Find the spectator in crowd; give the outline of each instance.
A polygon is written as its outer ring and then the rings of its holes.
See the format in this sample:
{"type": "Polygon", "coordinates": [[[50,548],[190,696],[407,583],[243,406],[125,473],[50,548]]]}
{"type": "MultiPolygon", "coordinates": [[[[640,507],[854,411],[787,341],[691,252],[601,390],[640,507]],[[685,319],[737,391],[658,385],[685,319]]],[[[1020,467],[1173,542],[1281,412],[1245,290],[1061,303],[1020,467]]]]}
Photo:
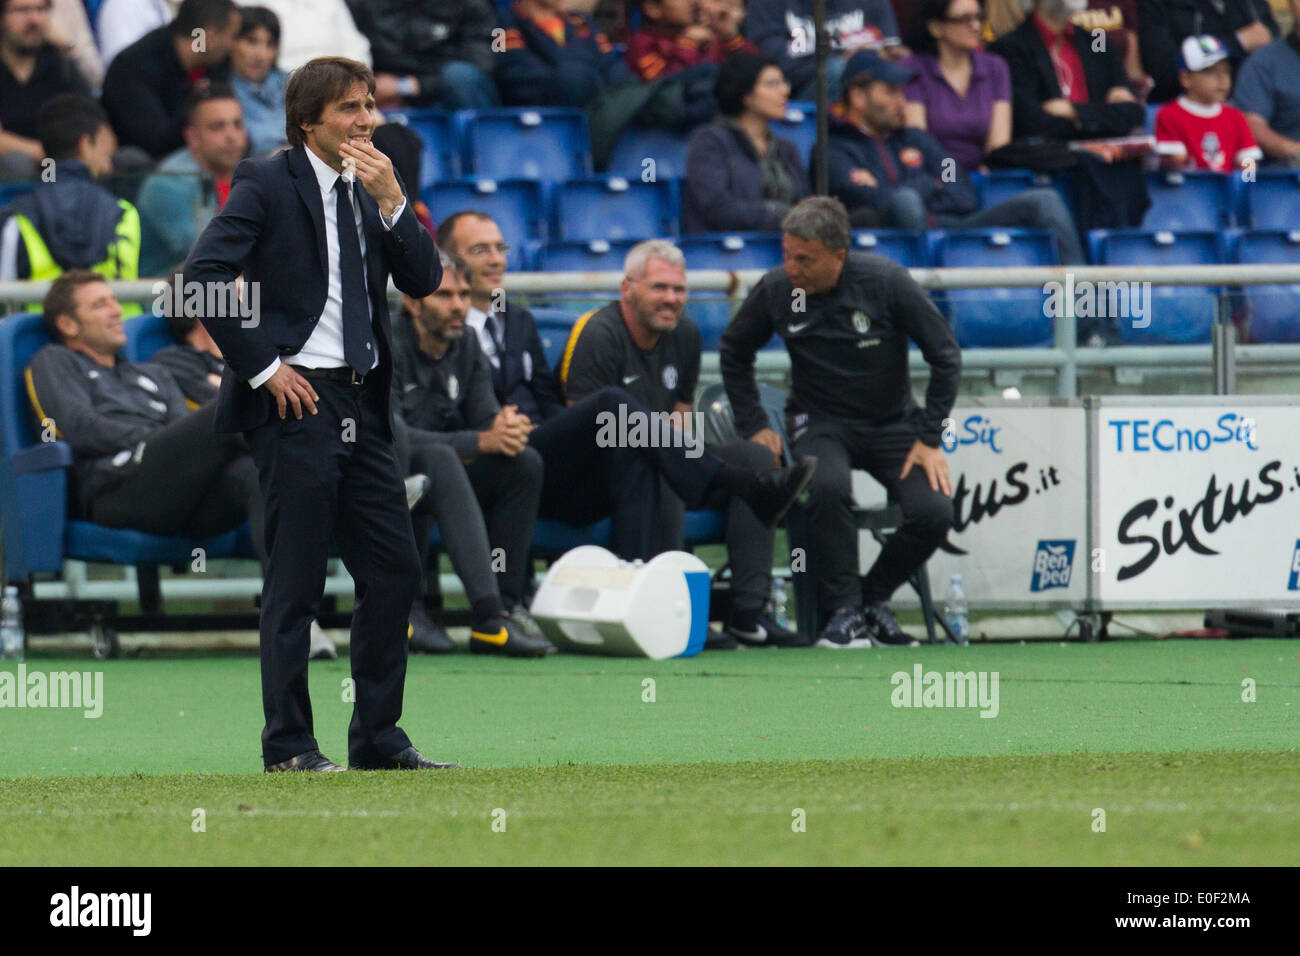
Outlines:
{"type": "Polygon", "coordinates": [[[38,126],[42,150],[55,164],[56,175],[51,180],[38,182],[34,191],[15,200],[0,217],[0,281],[18,279],[48,281],[71,269],[89,269],[108,279],[136,279],[142,243],[140,218],[134,206],[93,181],[112,172],[116,140],[103,109],[88,97],[66,92],[45,102],[38,126]]]}
{"type": "MultiPolygon", "coordinates": [[[[470,652],[529,657],[544,656],[551,647],[525,608],[531,565],[528,554],[540,496],[543,464],[540,454],[527,444],[531,423],[512,406],[500,407],[494,397],[490,374],[474,334],[465,335],[469,295],[468,269],[463,261],[442,253],[442,279],[438,289],[420,301],[405,296],[403,313],[397,324],[392,399],[399,420],[399,461],[431,477],[431,489],[415,513],[414,531],[422,563],[427,565],[427,550],[434,517],[471,605],[470,652]]],[[[429,619],[422,595],[417,594],[410,613],[414,650],[437,652],[450,649],[444,632],[429,619]]]]}
{"type": "MultiPolygon", "coordinates": [[[[1125,73],[1135,91],[1144,94],[1150,88],[1151,82],[1142,64],[1138,36],[1137,0],[1087,0],[1086,6],[1070,16],[1071,24],[1093,36],[1097,30],[1104,31],[1106,44],[1118,52],[1123,61],[1125,73]]],[[[1033,0],[986,0],[987,23],[984,38],[990,42],[1010,32],[1020,25],[1033,5],[1033,0]]]]}
{"type": "Polygon", "coordinates": [[[75,516],[112,528],[129,528],[151,534],[205,538],[250,522],[254,547],[264,564],[263,501],[256,468],[243,439],[213,431],[215,403],[192,413],[170,372],[157,364],[127,362],[120,354],[126,342],[121,308],[103,276],[84,270],[69,270],[54,282],[43,303],[45,324],[52,342],[38,352],[26,371],[28,391],[37,421],[51,420],[59,438],[71,444],[74,458],[75,490],[70,502],[75,516]]]}
{"type": "Polygon", "coordinates": [[[95,31],[105,68],[109,67],[119,53],[152,30],[166,25],[174,19],[182,0],[102,0],[96,18],[95,31]]]}
{"type": "Polygon", "coordinates": [[[492,72],[496,58],[491,46],[496,14],[492,0],[464,0],[455,4],[437,0],[348,0],[357,25],[370,42],[376,77],[376,104],[382,109],[405,107],[439,107],[447,109],[486,108],[498,103],[492,72]]]}
{"type": "Polygon", "coordinates": [[[104,66],[87,13],[87,8],[83,0],[51,0],[49,41],[74,63],[87,86],[97,94],[103,80],[104,66]]]}
{"type": "Polygon", "coordinates": [[[185,260],[198,235],[226,202],[235,168],[247,153],[249,140],[238,98],[228,86],[213,86],[195,93],[187,110],[184,135],[185,146],[168,156],[145,181],[138,196],[143,232],[142,270],[146,276],[166,275],[176,263],[185,260]]]}
{"type": "Polygon", "coordinates": [[[252,153],[257,156],[268,154],[286,143],[285,92],[288,74],[276,67],[281,35],[279,18],[267,7],[247,6],[241,9],[241,26],[231,58],[231,85],[240,103],[252,153]]]}
{"type": "Polygon", "coordinates": [[[700,21],[712,30],[723,58],[737,52],[757,53],[758,49],[751,41],[746,38],[741,28],[745,18],[745,0],[699,0],[700,21]]]}
{"type": "Polygon", "coordinates": [[[187,105],[193,93],[213,83],[227,83],[229,70],[228,59],[240,27],[239,9],[232,0],[184,0],[173,22],[153,30],[121,52],[109,66],[102,98],[116,132],[124,144],[138,146],[155,159],[162,159],[184,145],[183,130],[187,120],[187,105]]]}
{"type": "Polygon", "coordinates": [[[696,0],[641,0],[642,21],[640,29],[633,33],[628,40],[626,57],[628,66],[635,76],[644,81],[651,81],[672,75],[684,69],[702,64],[719,62],[722,57],[722,46],[712,28],[697,21],[699,10],[696,0]]]}
{"type": "Polygon", "coordinates": [[[504,30],[504,52],[500,54],[495,76],[500,97],[504,104],[570,107],[585,107],[599,94],[610,78],[610,71],[616,60],[608,40],[588,15],[565,12],[563,0],[518,0],[500,15],[500,25],[504,30]]]}
{"type": "Polygon", "coordinates": [[[800,202],[782,222],[784,265],[770,270],[754,288],[722,336],[720,367],[739,433],[779,454],[783,444],[760,405],[754,370],[755,353],[776,333],[781,336],[791,357],[792,381],[786,408],[793,454],[820,461],[809,488],[809,572],[818,580],[820,606],[829,617],[817,644],[835,648],[916,645],[887,608],[892,594],[939,547],[953,521],[952,487],[940,438],[958,392],[962,353],[945,318],[904,267],[878,256],[849,251],[850,225],[844,207],[833,198],[817,196],[800,202]],[[854,520],[850,468],[866,468],[901,509],[902,521],[865,577],[858,575],[858,528],[854,520]],[[909,341],[915,342],[931,371],[923,409],[914,400],[908,372],[909,341]],[[797,310],[795,290],[803,290],[805,307],[797,310]]]}
{"type": "Polygon", "coordinates": [[[686,233],[729,230],[775,230],[786,211],[809,191],[808,172],[796,144],[773,133],[770,122],[784,118],[790,90],[775,57],[737,52],[721,64],[715,85],[720,118],[695,131],[688,142],[683,205],[683,228],[686,233]]]}
{"type": "Polygon", "coordinates": [[[1034,188],[979,212],[975,189],[966,173],[927,131],[903,126],[903,85],[911,81],[913,72],[901,64],[890,62],[867,50],[852,57],[844,73],[844,96],[838,116],[832,117],[827,165],[830,190],[850,211],[866,208],[874,212],[882,226],[917,230],[931,228],[1021,227],[1047,229],[1055,236],[1062,263],[1085,262],[1075,223],[1060,196],[1051,188],[1034,188]]]}
{"type": "MultiPolygon", "coordinates": [[[[745,34],[764,54],[775,56],[797,99],[812,100],[816,98],[815,37],[813,14],[814,0],[751,0],[745,24],[745,34]]],[[[826,0],[825,25],[832,55],[827,60],[828,101],[839,99],[842,70],[849,56],[861,49],[877,49],[892,60],[906,55],[907,50],[900,45],[900,33],[889,0],[826,0]]]]}
{"type": "Polygon", "coordinates": [[[1247,58],[1238,75],[1233,101],[1244,113],[1255,138],[1269,160],[1300,166],[1300,0],[1289,0],[1293,26],[1289,34],[1256,51],[1247,58]]]}
{"type": "Polygon", "coordinates": [[[1180,46],[1187,37],[1211,34],[1228,50],[1234,75],[1246,56],[1272,42],[1281,32],[1267,0],[1138,0],[1139,34],[1142,60],[1155,82],[1149,98],[1155,103],[1175,99],[1181,92],[1178,74],[1180,46]]]}
{"type": "Polygon", "coordinates": [[[277,15],[282,29],[278,63],[288,74],[315,57],[336,55],[371,64],[370,42],[359,29],[346,0],[256,0],[257,5],[265,6],[277,15]]]}
{"type": "Polygon", "coordinates": [[[1061,140],[1069,140],[1124,136],[1145,123],[1145,111],[1130,91],[1118,53],[1108,46],[1094,44],[1090,34],[1070,23],[1070,17],[1079,12],[1087,0],[1035,0],[1034,12],[1018,27],[989,48],[1009,64],[1012,86],[1013,139],[1035,136],[1061,140]]]}
{"type": "Polygon", "coordinates": [[[980,32],[982,14],[980,0],[921,0],[907,40],[913,55],[901,64],[916,72],[915,78],[904,88],[906,125],[928,131],[942,147],[966,172],[981,168],[985,155],[1009,143],[1011,136],[1011,88],[1009,71],[1004,60],[981,49],[980,32]]]}
{"type": "Polygon", "coordinates": [[[1156,118],[1157,151],[1176,167],[1226,172],[1252,166],[1263,159],[1263,154],[1256,142],[1244,115],[1234,107],[1225,105],[1232,83],[1228,51],[1214,36],[1207,35],[1187,38],[1182,46],[1180,80],[1185,91],[1184,96],[1162,107],[1156,118]]]}
{"type": "MultiPolygon", "coordinates": [[[[702,439],[692,411],[701,360],[700,330],[682,313],[687,293],[685,260],[680,250],[667,241],[649,239],[629,251],[619,300],[581,317],[570,335],[561,368],[561,379],[568,403],[579,403],[618,385],[636,401],[635,411],[670,416],[675,429],[697,443],[702,439]]],[[[813,475],[817,460],[809,458],[789,468],[779,469],[779,450],[744,440],[700,449],[708,463],[693,474],[675,476],[668,470],[644,492],[658,499],[660,539],[656,551],[682,548],[685,506],[727,511],[727,556],[732,570],[731,611],[724,631],[705,642],[708,649],[735,649],[740,642],[762,645],[796,645],[808,642],[763,612],[771,587],[774,527],[813,475]]]]}
{"type": "Polygon", "coordinates": [[[0,0],[0,180],[12,178],[31,178],[37,174],[44,153],[37,137],[37,120],[44,102],[62,93],[89,94],[89,88],[73,61],[63,54],[50,40],[50,0],[0,0]]]}

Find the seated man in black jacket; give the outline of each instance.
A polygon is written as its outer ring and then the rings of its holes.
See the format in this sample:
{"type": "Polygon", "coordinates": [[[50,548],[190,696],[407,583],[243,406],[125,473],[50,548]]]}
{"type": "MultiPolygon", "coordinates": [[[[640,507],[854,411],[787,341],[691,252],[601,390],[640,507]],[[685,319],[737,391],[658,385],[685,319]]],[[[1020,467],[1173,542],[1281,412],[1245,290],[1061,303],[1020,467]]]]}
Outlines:
{"type": "MultiPolygon", "coordinates": [[[[1130,91],[1121,57],[1113,47],[1095,44],[1090,33],[1074,27],[1068,19],[1085,5],[1075,0],[1038,0],[1033,12],[1023,23],[990,46],[990,51],[1005,59],[1010,69],[1012,88],[1013,139],[1037,136],[1061,140],[1089,139],[1124,136],[1144,124],[1144,110],[1130,91]]],[[[1143,11],[1140,30],[1144,38],[1150,26],[1143,11]]],[[[1147,58],[1144,42],[1144,63],[1154,74],[1155,66],[1147,58]]]]}
{"type": "Polygon", "coordinates": [[[1179,50],[1185,39],[1195,35],[1213,35],[1227,48],[1234,75],[1249,54],[1273,41],[1281,32],[1268,0],[1138,0],[1139,43],[1142,61],[1155,83],[1150,95],[1151,102],[1171,101],[1181,95],[1179,50]]]}
{"type": "Polygon", "coordinates": [[[1084,262],[1080,237],[1068,208],[1053,188],[1033,188],[986,209],[979,210],[974,186],[964,170],[927,131],[904,125],[903,85],[913,77],[911,70],[866,51],[853,54],[844,71],[842,108],[831,118],[828,148],[828,176],[830,192],[844,203],[851,216],[860,209],[874,210],[883,226],[902,229],[1004,227],[1040,228],[1053,232],[1063,264],[1084,262]]]}

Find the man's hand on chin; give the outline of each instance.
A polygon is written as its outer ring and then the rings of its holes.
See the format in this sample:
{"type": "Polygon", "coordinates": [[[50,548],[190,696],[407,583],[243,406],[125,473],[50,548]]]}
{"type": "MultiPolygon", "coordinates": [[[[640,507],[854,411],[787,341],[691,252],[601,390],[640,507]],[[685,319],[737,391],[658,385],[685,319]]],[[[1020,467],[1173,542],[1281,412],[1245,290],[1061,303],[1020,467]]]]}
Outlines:
{"type": "Polygon", "coordinates": [[[343,142],[339,150],[341,157],[352,160],[356,178],[379,205],[380,212],[386,219],[390,218],[404,197],[396,178],[391,160],[374,146],[371,141],[343,142]]]}

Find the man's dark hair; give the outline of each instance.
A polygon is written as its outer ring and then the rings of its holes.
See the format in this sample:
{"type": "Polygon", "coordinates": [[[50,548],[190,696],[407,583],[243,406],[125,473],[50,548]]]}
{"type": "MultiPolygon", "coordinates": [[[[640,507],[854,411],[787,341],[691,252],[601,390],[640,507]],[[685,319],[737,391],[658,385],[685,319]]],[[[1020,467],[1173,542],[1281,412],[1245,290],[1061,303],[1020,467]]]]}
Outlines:
{"type": "Polygon", "coordinates": [[[226,25],[231,15],[238,15],[240,7],[233,0],[183,0],[170,26],[170,33],[174,36],[190,37],[195,29],[205,29],[218,30],[226,25]]]}
{"type": "Polygon", "coordinates": [[[230,86],[223,84],[212,84],[193,91],[186,102],[184,112],[184,126],[194,126],[197,113],[203,104],[218,100],[234,100],[238,103],[238,97],[230,86]]]}
{"type": "Polygon", "coordinates": [[[827,196],[809,196],[800,201],[786,214],[781,223],[782,232],[807,241],[819,241],[832,251],[848,249],[851,241],[851,233],[849,216],[843,204],[838,198],[827,196]]]}
{"type": "Polygon", "coordinates": [[[355,82],[366,83],[368,92],[373,96],[375,89],[374,73],[363,63],[340,56],[317,57],[295,70],[290,77],[285,94],[286,138],[291,146],[305,146],[306,136],[300,125],[318,123],[325,107],[330,103],[343,97],[355,82]]]}
{"type": "Polygon", "coordinates": [[[477,210],[459,210],[441,221],[437,227],[435,239],[436,244],[440,249],[452,250],[454,246],[454,231],[457,223],[464,218],[474,218],[491,221],[491,216],[485,212],[477,210]]]}
{"type": "Polygon", "coordinates": [[[163,297],[164,309],[163,314],[169,333],[174,341],[179,344],[184,344],[188,336],[199,322],[194,315],[188,315],[184,305],[184,275],[180,269],[174,269],[167,281],[169,286],[163,297]],[[179,295],[176,290],[182,290],[179,295]]]}
{"type": "Polygon", "coordinates": [[[442,247],[438,247],[439,260],[444,272],[453,271],[468,283],[471,278],[471,270],[468,264],[464,259],[442,247]]]}
{"type": "Polygon", "coordinates": [[[266,29],[269,33],[273,44],[278,47],[280,43],[281,27],[279,19],[275,12],[265,7],[259,6],[246,6],[241,8],[241,24],[238,34],[238,38],[243,38],[249,36],[257,29],[266,29]]]}
{"type": "MultiPolygon", "coordinates": [[[[937,55],[938,50],[937,42],[928,29],[928,23],[945,19],[954,0],[921,0],[914,11],[905,36],[905,43],[915,53],[937,55]]],[[[982,13],[985,7],[985,0],[977,0],[982,13]]]]}
{"type": "Polygon", "coordinates": [[[62,344],[64,339],[57,322],[58,317],[62,315],[76,316],[75,296],[78,288],[93,282],[107,282],[104,276],[85,269],[69,269],[55,279],[42,302],[43,320],[50,338],[56,343],[62,344]]]}
{"type": "Polygon", "coordinates": [[[95,137],[110,121],[105,111],[95,100],[83,95],[72,93],[61,93],[43,102],[37,124],[37,135],[47,156],[56,161],[76,158],[80,141],[85,136],[95,137]]]}

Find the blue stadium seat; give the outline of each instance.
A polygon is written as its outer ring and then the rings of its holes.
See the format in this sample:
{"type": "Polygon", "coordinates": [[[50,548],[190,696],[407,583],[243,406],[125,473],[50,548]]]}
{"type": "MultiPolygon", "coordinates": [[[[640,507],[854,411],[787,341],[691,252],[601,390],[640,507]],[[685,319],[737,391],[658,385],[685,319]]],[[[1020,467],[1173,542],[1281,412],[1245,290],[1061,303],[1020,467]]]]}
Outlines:
{"type": "Polygon", "coordinates": [[[1205,171],[1187,172],[1151,173],[1146,178],[1152,204],[1143,220],[1142,229],[1174,231],[1215,230],[1232,225],[1234,208],[1231,177],[1223,174],[1205,171]]]}
{"type": "MultiPolygon", "coordinates": [[[[1209,343],[1218,308],[1219,292],[1217,288],[1206,286],[1153,286],[1144,321],[1150,323],[1142,328],[1134,328],[1134,316],[1122,317],[1117,325],[1126,344],[1184,344],[1209,343]]],[[[1212,231],[1197,231],[1178,233],[1166,230],[1095,230],[1088,236],[1095,263],[1105,265],[1140,266],[1215,264],[1225,260],[1219,234],[1212,231]]],[[[1140,273],[1135,281],[1142,281],[1140,273]]]]}
{"type": "Polygon", "coordinates": [[[68,518],[68,470],[73,462],[71,447],[63,441],[41,442],[23,374],[35,353],[49,341],[41,315],[8,316],[0,325],[0,528],[3,532],[6,581],[26,583],[35,572],[58,572],[66,558],[126,565],[189,564],[194,547],[204,547],[208,558],[254,557],[246,526],[206,539],[195,540],[157,536],[110,528],[68,518]]]}
{"type": "Polygon", "coordinates": [[[466,169],[475,175],[501,179],[513,178],[560,182],[568,179],[588,176],[592,174],[590,140],[585,113],[580,110],[553,108],[504,108],[462,112],[457,116],[461,129],[466,169]]]}
{"type": "Polygon", "coordinates": [[[124,326],[127,338],[124,354],[129,361],[138,363],[147,361],[160,349],[174,343],[164,318],[146,312],[126,320],[124,326]]]}
{"type": "Polygon", "coordinates": [[[1050,177],[1040,176],[1031,170],[1011,169],[997,169],[976,180],[980,209],[988,208],[1031,188],[1050,185],[1050,177]]]}
{"type": "Polygon", "coordinates": [[[495,220],[511,249],[508,259],[510,269],[522,270],[527,266],[525,240],[546,238],[546,198],[542,184],[532,180],[502,180],[468,178],[460,180],[436,183],[421,194],[435,222],[440,222],[457,211],[473,209],[485,212],[495,220]]]}
{"type": "Polygon", "coordinates": [[[794,142],[798,149],[798,153],[806,168],[810,167],[811,153],[816,141],[816,113],[815,102],[792,101],[787,104],[785,119],[771,122],[772,133],[794,142]]]}
{"type": "Polygon", "coordinates": [[[685,178],[686,172],[686,159],[688,136],[668,130],[627,127],[619,134],[610,161],[608,173],[642,181],[654,181],[685,178]]]}
{"type": "Polygon", "coordinates": [[[530,309],[539,333],[549,366],[554,370],[558,369],[570,332],[577,319],[576,315],[560,309],[537,307],[530,309]]]}
{"type": "Polygon", "coordinates": [[[406,124],[419,135],[423,144],[423,156],[419,188],[423,189],[439,181],[458,178],[463,172],[456,133],[450,114],[437,110],[407,110],[387,114],[389,121],[406,124]]]}
{"type": "Polygon", "coordinates": [[[1288,230],[1300,226],[1300,170],[1260,170],[1254,183],[1241,183],[1240,189],[1245,207],[1244,214],[1253,229],[1288,230]]]}
{"type": "Polygon", "coordinates": [[[671,179],[650,183],[618,176],[578,179],[558,184],[553,191],[554,235],[558,238],[577,240],[606,239],[640,239],[674,236],[677,230],[676,213],[678,206],[677,183],[671,179]]]}
{"type": "Polygon", "coordinates": [[[1154,135],[1156,124],[1157,115],[1164,104],[1154,104],[1148,103],[1145,108],[1143,132],[1154,135]]]}
{"type": "MultiPolygon", "coordinates": [[[[1249,336],[1251,342],[1300,342],[1300,284],[1278,285],[1244,286],[1244,295],[1249,311],[1249,336]]],[[[1248,264],[1300,264],[1300,228],[1287,231],[1277,230],[1244,232],[1237,240],[1232,258],[1237,262],[1248,264]]]]}
{"type": "Polygon", "coordinates": [[[919,231],[899,230],[874,230],[870,231],[854,231],[853,236],[853,250],[871,253],[885,257],[910,269],[927,267],[930,263],[929,247],[925,233],[919,231]]]}
{"type": "MultiPolygon", "coordinates": [[[[751,269],[769,269],[782,263],[781,238],[780,233],[736,233],[732,234],[700,234],[683,237],[678,243],[686,258],[688,271],[715,269],[733,271],[751,269]]],[[[731,317],[731,303],[722,292],[696,292],[691,295],[685,311],[700,327],[703,350],[717,350],[720,337],[731,317]]]]}
{"type": "Polygon", "coordinates": [[[577,271],[618,271],[622,269],[625,256],[637,240],[613,240],[597,239],[585,241],[553,241],[546,243],[539,253],[537,264],[540,271],[572,272],[577,271]]]}
{"type": "MultiPolygon", "coordinates": [[[[1031,288],[951,289],[945,299],[955,335],[963,348],[1033,346],[1051,345],[1053,340],[1054,322],[1045,310],[1042,291],[1031,288]]],[[[935,236],[934,265],[940,268],[1010,268],[1058,265],[1059,257],[1054,238],[1047,231],[1020,229],[977,229],[948,231],[935,236]]]]}

